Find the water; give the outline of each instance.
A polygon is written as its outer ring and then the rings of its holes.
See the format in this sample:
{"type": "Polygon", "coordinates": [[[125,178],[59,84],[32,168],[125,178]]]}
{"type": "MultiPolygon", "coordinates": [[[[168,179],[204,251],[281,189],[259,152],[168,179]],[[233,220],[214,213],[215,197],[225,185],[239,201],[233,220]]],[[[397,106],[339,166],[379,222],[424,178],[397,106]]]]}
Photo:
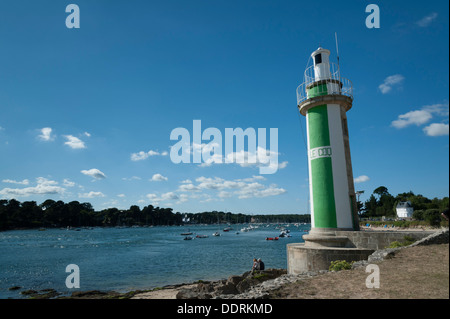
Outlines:
{"type": "Polygon", "coordinates": [[[139,289],[150,289],[171,284],[187,283],[199,280],[216,280],[239,274],[251,269],[253,257],[260,258],[265,262],[266,268],[287,268],[286,244],[303,241],[301,236],[310,229],[310,225],[289,226],[291,237],[281,238],[277,241],[266,241],[265,237],[276,237],[281,232],[272,225],[263,225],[256,229],[246,232],[239,231],[245,225],[233,225],[233,230],[224,233],[217,225],[190,226],[189,231],[193,232],[193,240],[184,240],[180,234],[187,231],[186,227],[99,228],[75,230],[49,229],[45,231],[31,230],[20,230],[0,232],[0,298],[22,298],[20,291],[29,289],[38,290],[52,288],[64,294],[69,294],[78,289],[67,289],[65,282],[70,273],[65,272],[67,264],[78,264],[80,271],[80,290],[113,290],[121,292],[139,289]],[[20,285],[21,290],[11,291],[7,288],[20,285]],[[197,234],[208,235],[208,238],[194,238],[197,234]],[[220,229],[220,237],[211,236],[220,229]]]}

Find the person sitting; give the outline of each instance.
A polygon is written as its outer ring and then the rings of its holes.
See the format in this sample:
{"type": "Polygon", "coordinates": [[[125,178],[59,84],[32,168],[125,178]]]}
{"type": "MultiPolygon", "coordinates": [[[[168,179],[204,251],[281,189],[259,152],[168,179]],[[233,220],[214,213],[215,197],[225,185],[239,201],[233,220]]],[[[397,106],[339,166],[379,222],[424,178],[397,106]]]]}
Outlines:
{"type": "Polygon", "coordinates": [[[253,264],[251,272],[253,273],[255,270],[259,270],[260,269],[260,265],[256,258],[253,259],[253,264]]]}
{"type": "Polygon", "coordinates": [[[258,259],[259,266],[259,270],[264,270],[265,268],[264,262],[261,260],[261,258],[258,259]]]}

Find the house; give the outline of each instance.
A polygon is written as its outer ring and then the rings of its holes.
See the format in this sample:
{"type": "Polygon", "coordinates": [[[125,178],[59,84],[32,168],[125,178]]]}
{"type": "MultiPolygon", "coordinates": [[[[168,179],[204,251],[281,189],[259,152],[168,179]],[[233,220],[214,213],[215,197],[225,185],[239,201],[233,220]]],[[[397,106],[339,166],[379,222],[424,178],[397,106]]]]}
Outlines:
{"type": "Polygon", "coordinates": [[[396,211],[398,218],[412,218],[413,212],[414,210],[412,205],[410,201],[405,201],[407,202],[399,202],[396,207],[396,211]]]}

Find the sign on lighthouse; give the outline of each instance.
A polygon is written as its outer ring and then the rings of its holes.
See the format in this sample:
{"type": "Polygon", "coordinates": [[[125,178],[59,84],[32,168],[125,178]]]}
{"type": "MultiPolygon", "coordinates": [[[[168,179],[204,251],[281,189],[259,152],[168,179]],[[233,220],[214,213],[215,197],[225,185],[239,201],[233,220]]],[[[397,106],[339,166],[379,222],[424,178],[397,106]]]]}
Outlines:
{"type": "Polygon", "coordinates": [[[310,198],[311,218],[311,233],[325,233],[336,230],[359,230],[349,142],[346,112],[351,109],[353,101],[351,81],[341,77],[339,66],[330,62],[330,50],[319,48],[311,54],[313,64],[305,70],[304,81],[297,89],[297,100],[300,113],[306,117],[310,198]]]}

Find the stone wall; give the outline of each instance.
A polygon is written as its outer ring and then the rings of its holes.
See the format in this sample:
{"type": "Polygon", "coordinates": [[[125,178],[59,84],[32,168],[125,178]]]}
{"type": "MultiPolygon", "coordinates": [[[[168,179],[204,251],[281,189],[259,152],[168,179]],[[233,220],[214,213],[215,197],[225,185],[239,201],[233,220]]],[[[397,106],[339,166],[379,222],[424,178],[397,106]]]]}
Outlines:
{"type": "Polygon", "coordinates": [[[383,249],[389,246],[392,242],[397,241],[401,242],[405,241],[404,237],[407,236],[412,238],[416,241],[420,240],[436,232],[437,231],[393,231],[363,230],[361,231],[336,231],[336,236],[343,236],[347,237],[350,241],[356,248],[371,249],[376,250],[383,249]]]}

